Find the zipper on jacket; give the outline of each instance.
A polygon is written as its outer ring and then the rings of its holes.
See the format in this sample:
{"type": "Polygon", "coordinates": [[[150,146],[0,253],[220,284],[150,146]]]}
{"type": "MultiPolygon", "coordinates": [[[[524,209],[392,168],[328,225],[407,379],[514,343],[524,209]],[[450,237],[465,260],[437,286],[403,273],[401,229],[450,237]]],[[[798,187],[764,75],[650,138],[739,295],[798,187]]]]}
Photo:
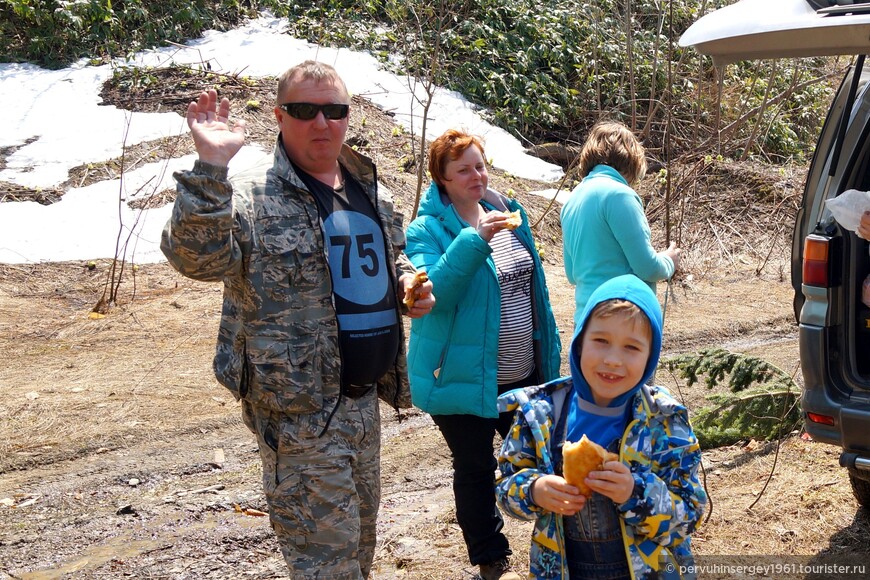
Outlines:
{"type": "Polygon", "coordinates": [[[456,318],[458,315],[458,306],[455,306],[448,330],[447,338],[448,338],[442,350],[437,367],[434,369],[433,373],[436,384],[441,384],[440,376],[444,361],[446,360],[446,356],[448,352],[455,323],[456,318]]]}

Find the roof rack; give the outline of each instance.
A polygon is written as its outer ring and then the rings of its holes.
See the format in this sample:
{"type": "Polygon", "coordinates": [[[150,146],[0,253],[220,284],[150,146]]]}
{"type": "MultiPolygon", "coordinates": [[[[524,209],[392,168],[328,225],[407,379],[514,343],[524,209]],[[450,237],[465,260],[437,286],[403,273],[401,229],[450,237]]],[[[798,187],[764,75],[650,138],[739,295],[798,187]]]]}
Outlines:
{"type": "Polygon", "coordinates": [[[862,2],[862,3],[843,5],[831,6],[823,8],[817,10],[816,13],[823,16],[839,16],[853,14],[870,14],[870,2],[862,2]]]}

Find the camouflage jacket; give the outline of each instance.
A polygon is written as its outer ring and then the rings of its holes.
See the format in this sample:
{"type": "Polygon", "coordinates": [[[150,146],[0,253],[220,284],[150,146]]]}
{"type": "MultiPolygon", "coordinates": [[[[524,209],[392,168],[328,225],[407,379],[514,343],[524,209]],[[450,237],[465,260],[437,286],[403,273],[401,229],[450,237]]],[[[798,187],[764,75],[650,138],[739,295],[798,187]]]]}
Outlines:
{"type": "MultiPolygon", "coordinates": [[[[309,413],[323,409],[324,398],[339,396],[341,369],[337,319],[333,301],[332,285],[316,201],[290,164],[279,138],[272,156],[228,181],[226,169],[196,161],[193,170],[176,172],[177,196],[172,214],[163,232],[161,247],[174,269],[193,279],[224,282],[224,298],[214,364],[216,378],[238,398],[280,413],[309,413]]],[[[415,271],[403,252],[402,215],[394,212],[390,193],[378,183],[373,162],[344,146],[339,161],[362,186],[376,208],[384,233],[389,262],[397,266],[390,276],[395,287],[400,274],[415,271]]],[[[404,332],[401,325],[401,348],[391,371],[378,381],[378,395],[397,409],[410,407],[404,332]]]]}

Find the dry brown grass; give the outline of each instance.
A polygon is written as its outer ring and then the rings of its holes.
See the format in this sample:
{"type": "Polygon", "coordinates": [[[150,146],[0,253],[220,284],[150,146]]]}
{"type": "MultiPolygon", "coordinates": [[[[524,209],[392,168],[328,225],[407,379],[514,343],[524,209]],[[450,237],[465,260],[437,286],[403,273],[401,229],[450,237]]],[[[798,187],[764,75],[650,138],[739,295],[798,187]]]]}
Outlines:
{"type": "Polygon", "coordinates": [[[0,307],[4,312],[0,333],[0,349],[14,354],[0,370],[0,384],[13,386],[0,406],[0,471],[76,456],[103,448],[116,448],[132,441],[170,436],[176,432],[225,421],[234,412],[231,395],[216,384],[207,362],[212,355],[220,305],[220,286],[187,281],[164,265],[143,266],[136,275],[137,299],[131,302],[132,282],[126,281],[120,302],[106,318],[90,319],[91,309],[101,294],[109,264],[102,260],[92,272],[83,264],[66,263],[37,266],[0,266],[0,307]],[[183,412],[185,421],[179,421],[178,412],[183,412]]]}
{"type": "MultiPolygon", "coordinates": [[[[118,302],[101,320],[87,317],[103,291],[109,264],[104,259],[91,271],[82,263],[0,266],[0,344],[5,360],[0,369],[0,474],[1,498],[42,494],[30,512],[0,507],[0,559],[18,572],[76,562],[73,553],[100,538],[107,553],[124,545],[111,539],[134,528],[143,537],[184,538],[164,545],[157,557],[134,555],[81,569],[82,577],[130,576],[193,577],[278,577],[283,567],[265,521],[215,526],[203,524],[232,512],[232,501],[264,506],[254,441],[240,424],[238,406],[212,376],[211,364],[220,311],[221,286],[186,280],[163,263],[126,272],[118,302]],[[225,484],[227,492],[176,507],[162,498],[176,490],[225,484]],[[118,502],[134,502],[146,513],[133,525],[115,515],[118,502]],[[227,447],[228,464],[221,470],[200,469],[216,447],[227,447]],[[125,481],[140,472],[154,482],[132,489],[125,481]]],[[[719,346],[765,358],[791,374],[796,368],[798,353],[788,272],[793,203],[803,169],[786,169],[784,175],[726,161],[699,173],[693,168],[672,168],[687,204],[672,206],[670,231],[685,249],[683,273],[667,292],[665,354],[719,346]]],[[[705,449],[712,516],[695,537],[697,555],[802,554],[866,552],[867,516],[851,496],[846,473],[836,465],[838,449],[792,437],[783,445],[769,486],[751,510],[773,467],[773,447],[705,449]]],[[[473,575],[453,512],[449,457],[437,429],[419,412],[400,425],[385,410],[382,473],[384,492],[374,578],[469,579],[473,575]]],[[[534,222],[547,213],[536,233],[543,245],[551,298],[566,351],[572,335],[573,293],[562,271],[558,207],[547,212],[549,200],[525,194],[546,187],[493,170],[490,183],[501,191],[513,189],[534,222]]],[[[351,118],[351,135],[363,152],[373,157],[403,212],[413,208],[414,175],[401,168],[409,151],[407,134],[394,133],[391,117],[359,98],[351,118]]],[[[531,523],[508,519],[505,526],[517,571],[527,567],[531,523]]],[[[650,201],[654,245],[664,247],[666,227],[659,186],[651,175],[640,190],[650,201]]],[[[247,111],[250,137],[268,148],[274,136],[269,109],[247,111]]],[[[702,385],[692,388],[660,372],[659,379],[694,409],[710,394],[702,385]]],[[[173,142],[145,144],[139,156],[191,149],[187,136],[173,142]]],[[[73,173],[73,179],[86,180],[118,170],[112,162],[73,173]]],[[[245,96],[269,103],[268,82],[262,93],[245,96]]],[[[132,94],[123,96],[126,104],[137,106],[132,94]]],[[[658,286],[664,303],[666,285],[658,286]]]]}
{"type": "Polygon", "coordinates": [[[707,483],[713,499],[713,510],[710,519],[697,533],[694,540],[696,553],[710,555],[747,554],[773,555],[780,554],[815,554],[842,549],[840,538],[852,535],[856,529],[868,530],[868,513],[842,508],[854,505],[846,471],[837,465],[838,448],[792,436],[783,443],[777,459],[775,445],[759,445],[756,450],[741,446],[706,451],[704,460],[707,472],[707,483]],[[761,498],[759,497],[777,460],[776,468],[761,498]]]}

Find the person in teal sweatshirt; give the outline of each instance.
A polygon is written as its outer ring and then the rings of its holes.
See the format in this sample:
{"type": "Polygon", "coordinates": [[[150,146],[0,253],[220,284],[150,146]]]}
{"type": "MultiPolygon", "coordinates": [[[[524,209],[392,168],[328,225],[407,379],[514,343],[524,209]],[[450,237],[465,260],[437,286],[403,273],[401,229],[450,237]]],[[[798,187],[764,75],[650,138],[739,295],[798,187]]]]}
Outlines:
{"type": "Polygon", "coordinates": [[[568,281],[575,286],[575,327],[590,295],[604,281],[623,274],[634,274],[655,290],[655,282],[671,278],[679,266],[681,250],[672,242],[666,250],[657,253],[651,245],[651,234],[641,198],[632,188],[647,173],[644,148],[627,126],[617,122],[603,121],[593,126],[579,156],[579,171],[583,178],[561,210],[564,267],[568,281]]]}

